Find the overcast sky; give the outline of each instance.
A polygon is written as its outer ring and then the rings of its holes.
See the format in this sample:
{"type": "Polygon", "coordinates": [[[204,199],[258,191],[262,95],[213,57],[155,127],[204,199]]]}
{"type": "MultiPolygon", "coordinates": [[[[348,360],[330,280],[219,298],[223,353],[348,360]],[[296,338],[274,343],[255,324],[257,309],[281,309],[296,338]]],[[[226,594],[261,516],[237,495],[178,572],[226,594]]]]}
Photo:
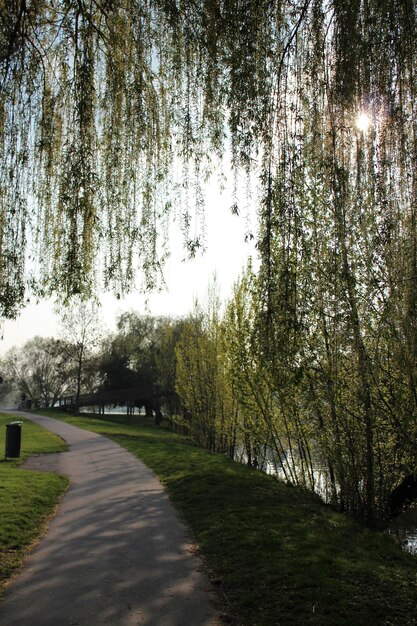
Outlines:
{"type": "MultiPolygon", "coordinates": [[[[181,247],[179,234],[174,234],[175,245],[166,266],[165,275],[168,291],[161,293],[145,295],[134,292],[121,301],[109,294],[104,294],[102,298],[102,316],[107,330],[112,330],[118,314],[129,309],[145,313],[145,301],[148,300],[149,312],[154,315],[170,315],[174,316],[187,315],[191,310],[196,296],[200,300],[204,299],[210,282],[215,272],[222,300],[228,297],[249,256],[257,257],[254,242],[245,243],[245,234],[257,224],[253,207],[243,209],[239,216],[233,215],[230,210],[232,204],[231,193],[226,191],[220,194],[213,185],[207,197],[206,222],[206,253],[197,255],[195,259],[184,261],[185,252],[181,247]]],[[[0,358],[11,346],[20,346],[35,335],[48,336],[57,336],[59,332],[59,318],[54,313],[53,301],[46,301],[37,305],[33,304],[26,308],[16,321],[6,321],[3,328],[3,338],[0,342],[0,358]]]]}

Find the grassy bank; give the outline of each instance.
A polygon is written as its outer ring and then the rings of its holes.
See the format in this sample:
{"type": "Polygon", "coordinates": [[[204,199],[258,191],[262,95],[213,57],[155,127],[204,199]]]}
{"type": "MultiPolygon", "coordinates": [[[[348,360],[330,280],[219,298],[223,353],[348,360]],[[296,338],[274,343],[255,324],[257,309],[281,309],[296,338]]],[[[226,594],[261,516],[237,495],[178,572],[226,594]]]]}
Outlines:
{"type": "Polygon", "coordinates": [[[16,418],[9,415],[0,414],[0,581],[0,592],[13,573],[20,565],[30,546],[39,536],[47,519],[53,511],[56,504],[68,483],[66,478],[52,474],[19,469],[19,465],[27,457],[34,454],[63,451],[67,445],[58,437],[27,420],[23,420],[21,459],[4,461],[6,424],[16,418]]]}
{"type": "Polygon", "coordinates": [[[223,597],[230,622],[247,626],[269,626],[293,624],[343,625],[378,624],[417,624],[417,559],[405,553],[386,536],[362,528],[353,521],[323,505],[317,498],[301,489],[288,486],[259,472],[234,463],[223,457],[192,446],[183,438],[150,425],[125,423],[126,418],[100,420],[86,417],[66,417],[71,423],[109,436],[134,453],[156,472],[167,487],[172,500],[191,528],[208,565],[211,578],[223,597]]]}

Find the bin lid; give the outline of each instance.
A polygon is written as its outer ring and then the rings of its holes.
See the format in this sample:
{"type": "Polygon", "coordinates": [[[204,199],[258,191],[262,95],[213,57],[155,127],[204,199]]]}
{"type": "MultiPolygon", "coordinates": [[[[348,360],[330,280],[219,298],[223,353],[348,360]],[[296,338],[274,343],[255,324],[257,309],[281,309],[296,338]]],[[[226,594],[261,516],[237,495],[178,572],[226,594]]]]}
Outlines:
{"type": "Polygon", "coordinates": [[[7,426],[18,425],[22,425],[23,423],[23,421],[15,421],[11,422],[5,425],[7,426]]]}

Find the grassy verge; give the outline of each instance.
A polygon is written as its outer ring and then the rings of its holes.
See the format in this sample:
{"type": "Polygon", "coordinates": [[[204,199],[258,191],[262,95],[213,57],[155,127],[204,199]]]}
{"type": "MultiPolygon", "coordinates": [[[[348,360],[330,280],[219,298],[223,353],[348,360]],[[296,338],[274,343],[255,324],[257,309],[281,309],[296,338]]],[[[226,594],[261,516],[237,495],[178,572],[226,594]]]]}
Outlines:
{"type": "Polygon", "coordinates": [[[58,500],[69,482],[65,477],[47,473],[19,469],[19,465],[27,457],[34,454],[63,451],[67,445],[58,437],[27,420],[23,420],[21,459],[4,461],[6,424],[15,419],[9,415],[0,414],[0,581],[0,592],[4,589],[6,583],[13,573],[21,564],[30,546],[39,536],[47,519],[53,511],[58,500]]]}
{"type": "Polygon", "coordinates": [[[208,565],[211,578],[226,599],[230,622],[247,626],[269,626],[293,624],[342,625],[417,624],[417,558],[405,553],[389,538],[379,533],[366,530],[345,516],[335,513],[306,491],[286,485],[257,471],[241,466],[223,457],[192,446],[182,437],[140,422],[135,425],[130,424],[123,418],[101,420],[87,417],[65,417],[71,423],[109,436],[134,453],[153,469],[167,487],[172,500],[191,528],[208,565]]]}

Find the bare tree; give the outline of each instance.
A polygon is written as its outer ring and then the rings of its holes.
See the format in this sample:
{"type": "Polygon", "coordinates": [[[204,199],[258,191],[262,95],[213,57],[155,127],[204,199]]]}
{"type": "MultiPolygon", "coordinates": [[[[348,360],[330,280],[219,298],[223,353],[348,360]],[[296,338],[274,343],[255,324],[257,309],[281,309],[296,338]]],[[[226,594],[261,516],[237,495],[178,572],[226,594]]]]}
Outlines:
{"type": "Polygon", "coordinates": [[[24,395],[32,400],[39,400],[46,406],[53,406],[60,395],[64,395],[71,386],[72,378],[65,355],[67,348],[65,342],[52,338],[37,337],[30,340],[22,347],[9,350],[1,364],[2,374],[5,380],[5,388],[10,394],[14,392],[14,398],[24,395]]]}
{"type": "Polygon", "coordinates": [[[76,299],[72,305],[63,311],[61,318],[61,335],[65,342],[66,346],[65,355],[74,373],[76,404],[78,406],[81,392],[83,387],[90,388],[94,385],[93,381],[95,372],[91,366],[94,353],[101,341],[103,333],[102,328],[103,326],[98,305],[93,301],[84,302],[80,299],[76,299]]]}

